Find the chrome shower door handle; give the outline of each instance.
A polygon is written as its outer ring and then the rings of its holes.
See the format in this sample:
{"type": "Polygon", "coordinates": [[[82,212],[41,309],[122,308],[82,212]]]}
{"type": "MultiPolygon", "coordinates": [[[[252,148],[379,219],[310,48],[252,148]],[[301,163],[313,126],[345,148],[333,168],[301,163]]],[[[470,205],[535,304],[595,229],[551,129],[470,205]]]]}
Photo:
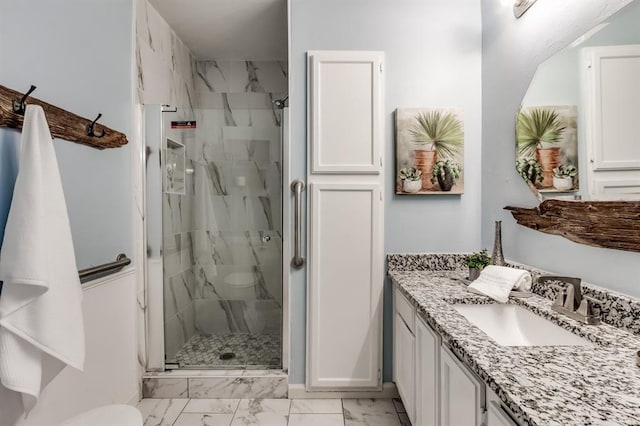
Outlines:
{"type": "Polygon", "coordinates": [[[293,181],[291,187],[294,194],[294,256],[292,260],[293,266],[299,269],[304,265],[304,258],[302,257],[301,238],[302,225],[301,222],[301,202],[302,192],[305,188],[305,185],[303,181],[298,179],[293,181]]]}

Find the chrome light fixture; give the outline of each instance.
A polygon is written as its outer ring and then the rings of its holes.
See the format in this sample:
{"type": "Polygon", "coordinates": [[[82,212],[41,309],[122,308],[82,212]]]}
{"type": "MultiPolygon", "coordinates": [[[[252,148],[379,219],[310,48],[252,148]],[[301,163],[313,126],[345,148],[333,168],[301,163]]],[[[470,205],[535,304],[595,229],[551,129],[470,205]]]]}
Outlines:
{"type": "Polygon", "coordinates": [[[516,18],[520,18],[537,0],[515,0],[513,8],[514,14],[516,18]]]}

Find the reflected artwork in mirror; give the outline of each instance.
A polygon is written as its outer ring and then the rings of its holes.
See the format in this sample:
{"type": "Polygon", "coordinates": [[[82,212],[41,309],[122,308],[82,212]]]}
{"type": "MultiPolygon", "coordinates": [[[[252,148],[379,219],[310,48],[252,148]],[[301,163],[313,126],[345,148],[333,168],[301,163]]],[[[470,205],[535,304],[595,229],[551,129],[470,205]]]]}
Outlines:
{"type": "Polygon", "coordinates": [[[640,1],[634,1],[540,65],[526,93],[516,120],[516,169],[529,187],[541,201],[548,198],[590,200],[640,200],[640,119],[640,48],[640,1]]]}
{"type": "Polygon", "coordinates": [[[519,224],[538,231],[563,237],[578,243],[599,247],[640,252],[640,25],[640,1],[636,0],[624,7],[539,66],[522,103],[516,119],[516,170],[541,203],[533,208],[507,206],[519,224]]]}
{"type": "Polygon", "coordinates": [[[577,114],[575,106],[537,106],[522,108],[518,113],[516,125],[516,134],[517,150],[516,167],[518,172],[528,184],[532,185],[541,192],[565,192],[578,190],[578,165],[576,124],[577,114]]]}

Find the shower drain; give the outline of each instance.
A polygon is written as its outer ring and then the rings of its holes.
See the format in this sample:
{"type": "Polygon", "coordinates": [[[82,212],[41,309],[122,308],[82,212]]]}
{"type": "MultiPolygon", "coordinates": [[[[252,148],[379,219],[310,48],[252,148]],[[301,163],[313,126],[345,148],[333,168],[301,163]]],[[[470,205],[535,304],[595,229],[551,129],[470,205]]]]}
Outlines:
{"type": "Polygon", "coordinates": [[[228,352],[221,354],[219,357],[220,360],[228,360],[232,359],[236,357],[235,353],[231,352],[228,352]]]}

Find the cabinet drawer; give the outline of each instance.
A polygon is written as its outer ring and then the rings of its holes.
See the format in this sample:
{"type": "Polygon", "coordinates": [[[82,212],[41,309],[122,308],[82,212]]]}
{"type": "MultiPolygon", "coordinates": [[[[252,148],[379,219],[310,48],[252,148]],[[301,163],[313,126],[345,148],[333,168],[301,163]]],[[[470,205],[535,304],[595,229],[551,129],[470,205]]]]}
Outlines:
{"type": "Polygon", "coordinates": [[[395,309],[396,311],[404,321],[411,332],[415,334],[415,310],[414,308],[404,295],[402,295],[400,291],[396,286],[395,291],[395,309]]]}

